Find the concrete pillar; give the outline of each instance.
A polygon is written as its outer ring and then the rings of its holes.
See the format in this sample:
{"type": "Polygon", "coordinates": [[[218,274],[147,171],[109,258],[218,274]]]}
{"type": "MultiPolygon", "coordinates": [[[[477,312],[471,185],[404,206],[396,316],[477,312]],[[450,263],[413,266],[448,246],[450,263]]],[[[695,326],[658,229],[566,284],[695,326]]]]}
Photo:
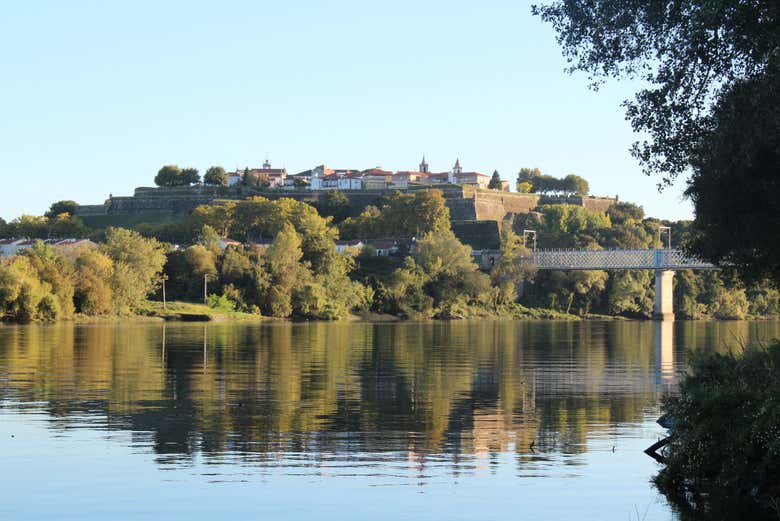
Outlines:
{"type": "Polygon", "coordinates": [[[654,319],[659,320],[674,320],[673,301],[673,279],[676,272],[669,270],[655,270],[655,292],[654,319]]]}

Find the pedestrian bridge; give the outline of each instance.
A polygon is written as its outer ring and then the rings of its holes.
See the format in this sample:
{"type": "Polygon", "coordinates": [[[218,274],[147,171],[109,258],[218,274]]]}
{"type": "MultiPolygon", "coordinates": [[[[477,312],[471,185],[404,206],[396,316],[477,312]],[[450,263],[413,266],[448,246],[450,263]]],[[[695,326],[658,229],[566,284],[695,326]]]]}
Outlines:
{"type": "Polygon", "coordinates": [[[614,249],[610,250],[538,250],[532,253],[529,260],[540,270],[624,270],[637,269],[670,270],[674,271],[688,269],[700,270],[705,269],[717,269],[714,265],[689,256],[679,249],[614,249]]]}
{"type": "Polygon", "coordinates": [[[646,249],[640,250],[614,249],[612,250],[537,250],[531,254],[529,260],[540,270],[618,270],[651,269],[655,271],[655,291],[654,318],[661,320],[673,320],[673,279],[675,271],[689,269],[695,270],[718,269],[715,265],[708,263],[687,255],[679,249],[646,249]]]}

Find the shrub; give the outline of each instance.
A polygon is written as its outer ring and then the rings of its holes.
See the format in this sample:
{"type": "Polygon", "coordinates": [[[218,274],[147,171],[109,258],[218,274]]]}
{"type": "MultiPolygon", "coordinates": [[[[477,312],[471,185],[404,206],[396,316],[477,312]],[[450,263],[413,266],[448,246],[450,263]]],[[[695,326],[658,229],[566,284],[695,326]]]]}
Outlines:
{"type": "Polygon", "coordinates": [[[683,510],[698,513],[710,511],[739,511],[744,508],[777,509],[780,492],[780,343],[766,349],[750,348],[741,355],[705,354],[695,356],[690,374],[681,382],[679,396],[665,399],[663,408],[675,421],[675,429],[667,449],[666,466],[654,479],[659,489],[683,510]]]}

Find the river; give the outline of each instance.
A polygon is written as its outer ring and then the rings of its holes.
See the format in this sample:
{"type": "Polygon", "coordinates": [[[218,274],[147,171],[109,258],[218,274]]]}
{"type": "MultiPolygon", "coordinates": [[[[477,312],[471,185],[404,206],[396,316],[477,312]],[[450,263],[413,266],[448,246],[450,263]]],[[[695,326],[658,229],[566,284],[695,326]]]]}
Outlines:
{"type": "Polygon", "coordinates": [[[83,520],[317,519],[322,520],[674,520],[677,516],[649,482],[659,465],[641,451],[665,433],[656,423],[663,394],[673,392],[692,350],[724,350],[757,340],[780,337],[780,322],[571,322],[464,321],[411,323],[122,324],[27,326],[0,326],[0,519],[9,521],[42,519],[83,520]]]}

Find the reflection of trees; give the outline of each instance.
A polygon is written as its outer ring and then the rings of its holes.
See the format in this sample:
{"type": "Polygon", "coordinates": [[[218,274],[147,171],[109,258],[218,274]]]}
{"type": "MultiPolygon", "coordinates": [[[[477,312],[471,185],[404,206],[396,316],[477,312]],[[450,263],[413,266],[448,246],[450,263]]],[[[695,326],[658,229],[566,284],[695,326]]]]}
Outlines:
{"type": "MultiPolygon", "coordinates": [[[[606,436],[611,425],[642,420],[645,408],[657,402],[653,326],[649,323],[528,323],[505,321],[443,323],[355,324],[185,325],[126,325],[13,327],[0,329],[0,376],[6,383],[0,391],[0,398],[10,403],[42,402],[58,426],[83,425],[83,414],[93,414],[99,426],[151,433],[154,449],[158,454],[185,455],[200,451],[207,457],[228,450],[263,458],[294,450],[314,452],[387,451],[406,455],[418,464],[433,452],[482,457],[514,449],[522,461],[532,459],[530,444],[538,451],[583,452],[590,436],[606,436]]],[[[738,337],[778,336],[778,323],[675,323],[675,344],[694,347],[719,346],[738,337]]],[[[676,364],[685,360],[680,353],[674,355],[676,364]]]]}

